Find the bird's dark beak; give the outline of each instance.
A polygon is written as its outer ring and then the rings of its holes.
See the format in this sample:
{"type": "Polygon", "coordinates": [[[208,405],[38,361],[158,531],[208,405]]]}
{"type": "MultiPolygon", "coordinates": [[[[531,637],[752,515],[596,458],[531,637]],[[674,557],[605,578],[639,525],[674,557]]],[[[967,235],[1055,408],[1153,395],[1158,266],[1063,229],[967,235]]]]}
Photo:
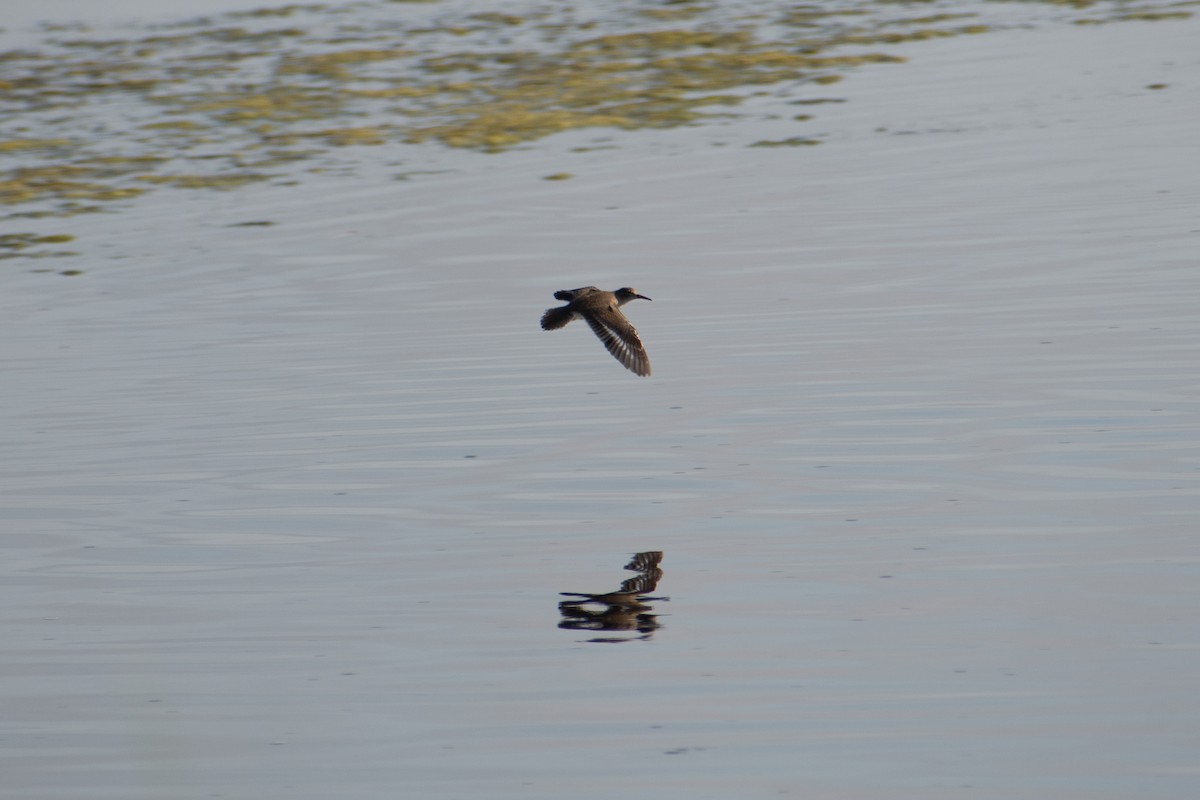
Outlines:
{"type": "Polygon", "coordinates": [[[637,294],[636,297],[650,301],[652,300],[652,299],[643,295],[637,294]]]}

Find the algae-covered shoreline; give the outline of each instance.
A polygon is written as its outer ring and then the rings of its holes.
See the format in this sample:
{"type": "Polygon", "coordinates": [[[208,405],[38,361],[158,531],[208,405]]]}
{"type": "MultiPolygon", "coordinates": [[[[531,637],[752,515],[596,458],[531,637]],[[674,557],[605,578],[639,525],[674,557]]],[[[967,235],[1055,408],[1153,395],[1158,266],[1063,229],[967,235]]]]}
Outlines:
{"type": "MultiPolygon", "coordinates": [[[[943,4],[868,1],[801,6],[783,3],[630,2],[579,6],[534,2],[511,5],[506,13],[482,12],[470,4],[382,2],[288,5],[136,27],[95,30],[86,25],[43,25],[35,43],[0,52],[0,198],[2,219],[61,217],[101,211],[156,188],[227,190],[262,181],[302,181],[304,172],[355,164],[353,148],[387,146],[400,158],[408,147],[430,145],[498,153],[562,131],[580,128],[630,130],[701,124],[743,115],[746,98],[768,96],[801,100],[862,65],[902,63],[907,58],[894,50],[922,40],[980,34],[1011,26],[1170,18],[1191,15],[1194,3],[1065,2],[943,4]]],[[[778,139],[741,142],[760,146],[820,143],[822,136],[811,114],[795,116],[796,132],[778,139]]]]}

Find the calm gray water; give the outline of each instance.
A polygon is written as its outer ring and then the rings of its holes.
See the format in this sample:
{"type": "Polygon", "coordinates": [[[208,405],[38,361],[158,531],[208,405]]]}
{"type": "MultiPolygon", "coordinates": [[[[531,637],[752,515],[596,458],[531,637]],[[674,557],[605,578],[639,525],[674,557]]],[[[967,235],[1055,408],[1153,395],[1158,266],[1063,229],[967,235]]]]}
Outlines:
{"type": "Polygon", "coordinates": [[[359,167],[223,192],[158,190],[109,213],[4,224],[75,235],[75,257],[7,261],[0,277],[2,615],[6,639],[0,664],[0,795],[25,800],[164,800],[168,798],[729,798],[1189,798],[1199,790],[1195,523],[1200,509],[1199,175],[1192,167],[1200,69],[1195,20],[1036,28],[901,46],[910,63],[855,72],[827,96],[850,100],[822,109],[820,147],[749,148],[742,142],[779,138],[792,94],[763,98],[763,118],[658,132],[573,131],[495,156],[425,146],[362,148],[359,167]],[[580,323],[546,334],[536,324],[556,288],[634,285],[655,301],[627,306],[655,365],[648,380],[626,373],[580,323]],[[564,629],[560,593],[614,591],[633,552],[662,551],[661,575],[639,631],[564,629]]]}

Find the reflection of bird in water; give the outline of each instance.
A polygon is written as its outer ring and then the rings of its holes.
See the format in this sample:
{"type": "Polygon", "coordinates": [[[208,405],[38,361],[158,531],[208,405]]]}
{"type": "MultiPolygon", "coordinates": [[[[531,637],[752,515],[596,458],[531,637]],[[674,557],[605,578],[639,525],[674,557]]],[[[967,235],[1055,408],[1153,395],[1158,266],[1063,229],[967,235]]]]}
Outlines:
{"type": "MultiPolygon", "coordinates": [[[[599,631],[615,631],[620,632],[635,631],[642,635],[632,638],[641,639],[648,639],[661,625],[654,614],[648,613],[650,606],[625,607],[617,605],[605,605],[602,610],[585,606],[581,600],[578,604],[568,601],[560,604],[561,619],[558,625],[560,629],[599,631]]],[[[598,643],[614,643],[633,640],[629,638],[612,637],[614,638],[592,638],[587,641],[598,643]]]]}
{"type": "Polygon", "coordinates": [[[658,567],[663,555],[661,551],[652,551],[638,554],[624,568],[628,570],[638,570],[639,574],[623,581],[619,590],[613,592],[599,594],[564,592],[559,594],[585,599],[562,602],[576,604],[593,602],[632,607],[639,606],[646,608],[642,603],[648,601],[662,600],[667,598],[645,597],[655,589],[664,572],[658,567]]]}
{"type": "Polygon", "coordinates": [[[642,601],[653,601],[666,599],[641,596],[639,592],[617,592],[602,594],[594,594],[562,592],[560,595],[581,598],[579,599],[562,601],[559,606],[580,605],[588,603],[596,603],[637,610],[642,609],[650,609],[642,601]]]}
{"type": "MultiPolygon", "coordinates": [[[[625,580],[617,591],[605,593],[586,593],[564,592],[560,594],[573,598],[559,602],[560,612],[564,618],[558,625],[563,628],[576,629],[622,631],[638,630],[646,638],[660,626],[654,614],[644,613],[652,610],[650,602],[670,600],[667,597],[649,597],[664,573],[658,567],[663,555],[661,551],[637,553],[625,568],[638,571],[637,575],[625,580]],[[604,608],[589,608],[588,605],[598,605],[604,608]]],[[[592,639],[593,642],[619,642],[627,639],[592,639]]]]}
{"type": "Polygon", "coordinates": [[[612,292],[603,291],[594,286],[555,292],[554,297],[568,304],[547,310],[541,320],[541,327],[545,330],[555,330],[563,327],[574,319],[584,319],[610,353],[627,368],[640,376],[649,376],[651,372],[648,356],[636,330],[620,310],[621,306],[635,299],[651,299],[639,294],[632,288],[624,287],[612,292]]]}
{"type": "Polygon", "coordinates": [[[625,580],[622,584],[622,591],[632,591],[636,588],[643,593],[648,593],[654,590],[663,573],[659,566],[663,557],[663,551],[649,551],[635,554],[629,563],[623,569],[638,572],[637,576],[625,580]]]}
{"type": "Polygon", "coordinates": [[[592,610],[568,603],[564,603],[559,607],[564,618],[558,626],[565,629],[609,631],[631,631],[636,630],[643,633],[648,633],[659,627],[653,616],[639,613],[643,610],[648,610],[650,606],[626,607],[611,605],[602,610],[592,610]]]}

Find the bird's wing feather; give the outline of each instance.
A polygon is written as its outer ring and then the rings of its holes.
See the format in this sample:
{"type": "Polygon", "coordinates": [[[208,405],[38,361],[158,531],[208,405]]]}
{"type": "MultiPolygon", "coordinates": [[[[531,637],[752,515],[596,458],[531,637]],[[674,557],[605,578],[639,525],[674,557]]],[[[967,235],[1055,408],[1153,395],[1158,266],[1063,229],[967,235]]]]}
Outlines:
{"type": "Polygon", "coordinates": [[[574,314],[567,305],[546,310],[541,320],[541,326],[543,330],[555,330],[563,327],[573,319],[574,314]]]}
{"type": "Polygon", "coordinates": [[[600,291],[596,286],[589,286],[573,289],[556,291],[554,294],[555,299],[568,302],[577,299],[578,297],[600,291]]]}
{"type": "Polygon", "coordinates": [[[648,356],[636,330],[614,305],[610,310],[615,313],[606,315],[606,319],[601,319],[593,314],[588,314],[585,318],[590,327],[611,354],[627,368],[640,376],[649,376],[651,372],[648,356]]]}

